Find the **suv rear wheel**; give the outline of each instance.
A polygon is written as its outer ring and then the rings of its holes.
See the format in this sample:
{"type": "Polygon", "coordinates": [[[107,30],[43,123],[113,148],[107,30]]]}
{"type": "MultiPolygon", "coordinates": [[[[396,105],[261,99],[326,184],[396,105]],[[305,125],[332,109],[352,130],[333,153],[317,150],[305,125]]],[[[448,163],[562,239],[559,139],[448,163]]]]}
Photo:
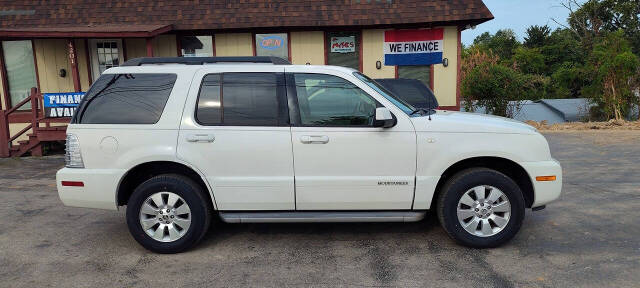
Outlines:
{"type": "Polygon", "coordinates": [[[206,233],[210,224],[212,209],[202,188],[188,177],[175,174],[163,174],[152,178],[144,182],[135,189],[127,205],[126,216],[128,226],[131,234],[142,246],[149,250],[160,253],[177,253],[185,250],[197,244],[206,233]]]}
{"type": "Polygon", "coordinates": [[[448,234],[459,243],[471,247],[477,248],[496,247],[512,239],[519,230],[524,218],[525,202],[520,188],[512,179],[497,171],[485,168],[473,168],[461,171],[448,180],[439,196],[437,204],[437,213],[441,224],[448,234]]]}

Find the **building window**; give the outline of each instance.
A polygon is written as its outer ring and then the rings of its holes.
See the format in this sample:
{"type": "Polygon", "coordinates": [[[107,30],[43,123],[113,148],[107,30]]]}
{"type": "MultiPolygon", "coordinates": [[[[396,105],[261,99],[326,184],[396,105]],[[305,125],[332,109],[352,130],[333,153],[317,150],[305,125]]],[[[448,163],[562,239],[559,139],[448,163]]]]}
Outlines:
{"type": "Polygon", "coordinates": [[[425,66],[397,66],[398,78],[409,79],[415,79],[420,81],[428,87],[432,87],[431,84],[431,68],[430,64],[425,66]]]}
{"type": "Polygon", "coordinates": [[[327,64],[331,65],[347,67],[357,70],[360,70],[360,36],[360,32],[326,32],[327,41],[326,42],[328,47],[326,47],[327,55],[327,64]]]}
{"type": "Polygon", "coordinates": [[[213,36],[182,36],[180,39],[181,50],[182,56],[187,57],[210,57],[214,56],[213,49],[213,36]]]}
{"type": "Polygon", "coordinates": [[[119,66],[124,58],[122,48],[122,40],[118,39],[99,39],[99,40],[90,40],[91,52],[91,61],[93,74],[95,79],[99,78],[102,72],[110,68],[119,66]]]}
{"type": "Polygon", "coordinates": [[[255,34],[255,48],[256,56],[274,56],[279,57],[285,59],[289,59],[288,34],[286,33],[274,33],[270,34],[255,34]]]}
{"type": "MultiPolygon", "coordinates": [[[[30,91],[32,87],[37,87],[37,81],[33,53],[32,43],[29,39],[24,41],[3,41],[2,44],[5,68],[7,73],[8,87],[4,87],[9,91],[11,105],[17,104],[30,96],[30,91]]],[[[21,109],[30,109],[30,102],[21,107],[21,109]]]]}

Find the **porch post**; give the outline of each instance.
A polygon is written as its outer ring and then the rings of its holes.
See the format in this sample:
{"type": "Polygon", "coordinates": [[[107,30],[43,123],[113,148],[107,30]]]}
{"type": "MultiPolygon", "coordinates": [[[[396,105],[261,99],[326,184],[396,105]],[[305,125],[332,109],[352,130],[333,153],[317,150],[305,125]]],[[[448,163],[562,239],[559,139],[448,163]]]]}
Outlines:
{"type": "MultiPolygon", "coordinates": [[[[32,133],[36,135],[39,128],[38,116],[39,104],[40,103],[39,99],[41,98],[39,92],[37,88],[33,87],[31,90],[30,99],[31,97],[31,113],[32,111],[31,120],[31,129],[32,133]]],[[[38,145],[31,149],[31,156],[43,156],[42,149],[42,145],[38,143],[38,145]]],[[[44,116],[44,111],[43,114],[44,116]]]]}
{"type": "Polygon", "coordinates": [[[72,75],[74,87],[74,91],[76,92],[80,92],[81,90],[81,85],[78,67],[77,58],[76,48],[73,39],[69,38],[68,40],[67,38],[69,60],[71,65],[72,75]]]}
{"type": "Polygon", "coordinates": [[[147,57],[153,57],[153,49],[152,38],[150,37],[148,38],[146,38],[146,43],[147,57]]]}
{"type": "Polygon", "coordinates": [[[0,110],[0,157],[8,157],[10,156],[9,145],[8,141],[10,137],[8,118],[4,110],[0,110]]]}
{"type": "MultiPolygon", "coordinates": [[[[3,98],[4,105],[4,109],[7,110],[11,109],[10,93],[9,91],[7,73],[6,68],[4,62],[5,62],[3,49],[2,45],[0,45],[0,85],[2,85],[3,89],[3,95],[0,95],[0,98],[3,98]]],[[[1,104],[0,107],[2,106],[1,104]]],[[[1,40],[0,43],[1,44],[1,40]]]]}
{"type": "Polygon", "coordinates": [[[10,137],[10,134],[8,116],[4,112],[10,109],[10,97],[7,78],[4,62],[4,55],[2,45],[0,45],[0,85],[2,85],[4,93],[0,97],[3,100],[5,109],[2,109],[2,104],[0,104],[0,157],[10,157],[9,145],[8,141],[10,137]]]}

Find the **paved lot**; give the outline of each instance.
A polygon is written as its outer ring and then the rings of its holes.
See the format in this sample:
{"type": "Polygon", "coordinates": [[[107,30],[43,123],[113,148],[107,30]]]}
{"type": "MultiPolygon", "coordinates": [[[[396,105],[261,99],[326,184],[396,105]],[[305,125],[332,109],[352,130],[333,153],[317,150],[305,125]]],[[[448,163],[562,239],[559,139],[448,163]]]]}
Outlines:
{"type": "Polygon", "coordinates": [[[55,191],[54,174],[64,161],[58,156],[40,158],[0,159],[0,287],[109,287],[142,286],[148,287],[259,286],[283,287],[292,286],[334,287],[339,286],[533,287],[639,287],[640,277],[640,132],[606,132],[547,133],[553,155],[563,163],[565,177],[564,193],[559,201],[538,212],[528,212],[522,229],[515,240],[500,248],[487,250],[468,249],[456,245],[448,239],[433,217],[419,223],[401,224],[285,224],[221,225],[212,231],[197,248],[179,255],[157,255],[144,250],[129,236],[122,211],[117,212],[63,207],[55,191]]]}

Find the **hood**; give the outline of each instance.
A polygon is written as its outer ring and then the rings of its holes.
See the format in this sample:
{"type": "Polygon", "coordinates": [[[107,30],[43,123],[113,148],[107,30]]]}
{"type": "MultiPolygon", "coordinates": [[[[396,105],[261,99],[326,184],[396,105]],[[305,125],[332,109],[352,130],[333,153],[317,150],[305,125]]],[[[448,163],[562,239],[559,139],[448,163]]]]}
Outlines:
{"type": "Polygon", "coordinates": [[[519,121],[508,118],[484,114],[461,112],[454,111],[436,110],[435,114],[431,115],[431,121],[429,121],[427,116],[417,117],[411,118],[417,131],[446,132],[475,133],[497,133],[520,134],[534,134],[538,132],[534,127],[519,121]]]}

